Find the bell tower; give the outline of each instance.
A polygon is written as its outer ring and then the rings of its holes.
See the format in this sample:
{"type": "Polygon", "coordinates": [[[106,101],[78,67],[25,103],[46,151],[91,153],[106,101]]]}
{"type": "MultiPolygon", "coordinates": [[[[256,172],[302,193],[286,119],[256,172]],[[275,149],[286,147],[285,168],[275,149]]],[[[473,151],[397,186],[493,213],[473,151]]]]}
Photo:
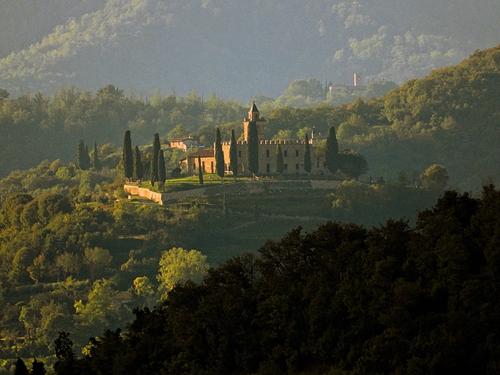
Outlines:
{"type": "Polygon", "coordinates": [[[251,122],[255,122],[257,126],[258,137],[259,141],[266,139],[264,134],[266,121],[263,117],[260,117],[260,113],[254,101],[249,111],[247,117],[244,118],[243,123],[243,131],[244,141],[248,141],[249,126],[251,122]]]}

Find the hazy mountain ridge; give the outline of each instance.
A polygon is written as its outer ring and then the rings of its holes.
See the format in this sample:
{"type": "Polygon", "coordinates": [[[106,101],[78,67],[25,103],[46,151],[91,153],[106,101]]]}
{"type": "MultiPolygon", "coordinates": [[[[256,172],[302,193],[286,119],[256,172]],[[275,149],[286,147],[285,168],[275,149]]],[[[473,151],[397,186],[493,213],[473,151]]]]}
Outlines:
{"type": "MultiPolygon", "coordinates": [[[[500,34],[500,6],[489,0],[483,0],[472,7],[460,0],[445,0],[415,4],[407,1],[380,0],[376,4],[366,1],[327,0],[289,1],[269,0],[265,1],[193,0],[184,1],[136,0],[109,0],[99,6],[88,0],[87,10],[71,1],[66,7],[76,9],[69,13],[77,18],[67,20],[38,42],[26,48],[14,51],[0,60],[0,85],[14,92],[36,89],[50,91],[61,85],[73,85],[94,89],[110,82],[126,88],[149,92],[154,89],[185,91],[193,89],[241,98],[260,94],[277,95],[292,79],[307,77],[347,82],[353,71],[359,71],[368,78],[382,78],[399,82],[428,73],[433,68],[458,62],[474,49],[496,43],[495,36],[500,34]],[[470,16],[469,33],[464,32],[457,23],[466,23],[470,16]],[[484,17],[484,25],[477,23],[478,14],[484,17]],[[423,10],[433,8],[432,16],[423,10]]],[[[43,0],[48,4],[54,4],[55,0],[43,0]]]]}

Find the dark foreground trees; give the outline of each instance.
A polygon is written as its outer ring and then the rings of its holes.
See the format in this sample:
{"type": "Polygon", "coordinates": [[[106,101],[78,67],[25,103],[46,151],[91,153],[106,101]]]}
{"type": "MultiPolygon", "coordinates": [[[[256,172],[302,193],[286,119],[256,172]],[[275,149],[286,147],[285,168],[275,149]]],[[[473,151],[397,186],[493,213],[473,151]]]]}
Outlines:
{"type": "MultiPolygon", "coordinates": [[[[352,224],[329,223],[306,235],[298,228],[278,242],[269,242],[261,248],[259,256],[249,255],[237,257],[210,271],[202,285],[188,284],[174,288],[165,302],[154,310],[138,310],[134,321],[125,332],[109,331],[89,345],[88,355],[72,366],[73,373],[99,374],[315,374],[496,374],[499,370],[500,337],[498,333],[500,320],[500,192],[488,186],[479,200],[453,192],[446,193],[433,208],[419,214],[414,230],[404,221],[390,221],[379,227],[368,229],[352,224]]],[[[64,368],[65,357],[59,355],[58,369],[64,368]]]]}

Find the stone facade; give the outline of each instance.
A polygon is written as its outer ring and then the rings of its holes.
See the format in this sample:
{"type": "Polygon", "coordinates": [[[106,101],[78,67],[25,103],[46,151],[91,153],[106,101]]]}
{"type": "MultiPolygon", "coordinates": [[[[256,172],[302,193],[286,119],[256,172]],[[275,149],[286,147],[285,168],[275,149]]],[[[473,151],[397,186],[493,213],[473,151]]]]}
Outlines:
{"type": "Polygon", "coordinates": [[[211,174],[215,173],[215,164],[214,149],[204,149],[195,154],[190,155],[185,159],[181,160],[181,168],[186,174],[191,175],[198,174],[199,168],[198,156],[200,156],[201,164],[204,174],[211,174]]]}
{"type": "MultiPolygon", "coordinates": [[[[259,142],[259,175],[277,175],[277,150],[280,145],[283,156],[284,166],[283,175],[297,175],[306,174],[304,167],[305,141],[282,141],[264,140],[259,142]]],[[[311,162],[311,174],[320,175],[327,173],[324,157],[317,156],[315,151],[314,142],[310,140],[311,162]]],[[[237,143],[238,159],[238,174],[247,174],[248,168],[248,144],[245,140],[237,143]]],[[[225,163],[225,169],[228,174],[231,174],[230,167],[230,143],[225,141],[222,145],[225,163]]]]}
{"type": "MultiPolygon", "coordinates": [[[[280,147],[283,155],[284,167],[283,175],[301,175],[306,174],[304,167],[304,155],[306,147],[305,141],[301,140],[297,140],[277,141],[264,139],[264,133],[266,121],[261,116],[254,102],[247,116],[243,121],[243,141],[237,142],[238,164],[238,175],[248,175],[248,129],[251,121],[255,121],[257,125],[259,144],[259,175],[277,175],[277,154],[278,146],[280,147]]],[[[324,156],[319,156],[316,149],[317,139],[313,139],[309,140],[311,156],[311,174],[318,175],[323,175],[329,173],[326,167],[324,156]]],[[[204,173],[215,173],[215,165],[214,148],[209,149],[200,150],[200,156],[204,173]]],[[[190,175],[198,173],[198,155],[191,155],[182,161],[181,166],[184,172],[190,175]]],[[[230,164],[230,142],[223,142],[222,147],[224,155],[226,173],[231,175],[230,164]]]]}
{"type": "Polygon", "coordinates": [[[169,141],[168,145],[170,148],[174,148],[186,151],[189,149],[201,146],[198,140],[194,138],[190,137],[185,137],[187,138],[178,139],[174,139],[170,141],[169,141]]]}

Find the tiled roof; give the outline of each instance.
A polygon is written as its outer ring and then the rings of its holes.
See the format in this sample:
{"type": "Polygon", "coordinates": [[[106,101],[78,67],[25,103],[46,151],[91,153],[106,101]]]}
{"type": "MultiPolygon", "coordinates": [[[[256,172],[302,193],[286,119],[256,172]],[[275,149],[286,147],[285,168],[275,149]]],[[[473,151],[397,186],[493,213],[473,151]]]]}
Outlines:
{"type": "Polygon", "coordinates": [[[197,158],[198,156],[203,157],[214,157],[214,152],[213,148],[209,148],[211,149],[205,149],[199,150],[190,155],[189,158],[197,158]]]}

